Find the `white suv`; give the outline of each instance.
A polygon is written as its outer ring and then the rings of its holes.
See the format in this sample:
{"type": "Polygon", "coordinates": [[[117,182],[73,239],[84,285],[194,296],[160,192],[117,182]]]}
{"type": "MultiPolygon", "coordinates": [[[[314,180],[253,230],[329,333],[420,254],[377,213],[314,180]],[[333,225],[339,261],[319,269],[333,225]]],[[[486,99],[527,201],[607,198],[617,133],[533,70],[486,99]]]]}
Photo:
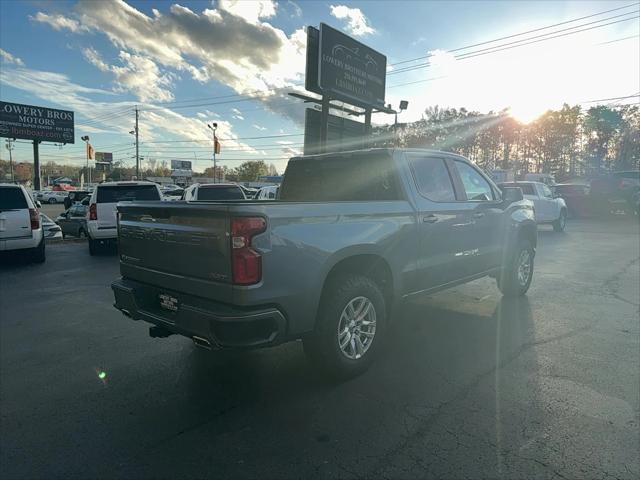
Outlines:
{"type": "Polygon", "coordinates": [[[163,197],[157,184],[151,182],[135,181],[125,182],[107,182],[97,185],[90,198],[87,216],[87,229],[90,255],[95,254],[99,245],[109,242],[114,242],[117,238],[117,203],[121,201],[159,201],[163,197]]]}
{"type": "Polygon", "coordinates": [[[17,185],[0,183],[0,251],[29,251],[33,260],[38,263],[45,262],[45,243],[39,213],[31,197],[24,187],[17,185]]]}

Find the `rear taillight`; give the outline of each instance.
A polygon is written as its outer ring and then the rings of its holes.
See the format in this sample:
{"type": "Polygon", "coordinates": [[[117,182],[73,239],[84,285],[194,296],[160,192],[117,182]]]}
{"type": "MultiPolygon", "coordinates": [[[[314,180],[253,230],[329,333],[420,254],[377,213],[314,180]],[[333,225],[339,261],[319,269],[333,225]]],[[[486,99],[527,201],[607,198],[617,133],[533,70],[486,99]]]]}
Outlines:
{"type": "Polygon", "coordinates": [[[260,217],[240,217],[231,219],[231,236],[232,258],[233,284],[248,285],[257,283],[261,280],[262,268],[261,255],[251,247],[252,238],[256,235],[266,230],[266,223],[264,219],[260,217]]]}
{"type": "Polygon", "coordinates": [[[40,218],[37,209],[31,208],[29,210],[31,228],[32,230],[36,230],[40,228],[40,218]]]}
{"type": "Polygon", "coordinates": [[[94,202],[94,204],[90,204],[89,209],[89,220],[97,220],[97,206],[94,202]]]}

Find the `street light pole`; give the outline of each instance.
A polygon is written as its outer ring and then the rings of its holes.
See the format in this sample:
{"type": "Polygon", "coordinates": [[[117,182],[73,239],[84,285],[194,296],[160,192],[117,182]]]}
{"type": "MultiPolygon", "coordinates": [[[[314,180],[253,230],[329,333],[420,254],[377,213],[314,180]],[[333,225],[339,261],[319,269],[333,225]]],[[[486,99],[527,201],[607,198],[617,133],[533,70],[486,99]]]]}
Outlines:
{"type": "Polygon", "coordinates": [[[12,150],[14,149],[13,140],[11,139],[6,139],[6,147],[9,152],[10,162],[10,168],[11,182],[14,183],[15,181],[14,177],[14,173],[12,159],[12,150]]]}
{"type": "MultiPolygon", "coordinates": [[[[395,111],[394,135],[395,143],[396,147],[399,146],[399,139],[397,134],[397,130],[398,122],[397,124],[398,111],[395,111]]],[[[408,101],[405,100],[401,100],[399,106],[400,113],[408,108],[408,101]]]]}
{"type": "Polygon", "coordinates": [[[88,180],[87,184],[91,184],[91,177],[89,163],[89,140],[90,140],[89,136],[85,135],[80,138],[85,142],[86,164],[86,169],[88,180]]]}
{"type": "Polygon", "coordinates": [[[212,125],[208,124],[206,125],[212,130],[213,136],[213,157],[214,169],[213,173],[214,179],[214,183],[217,183],[217,175],[216,154],[216,135],[217,123],[213,122],[212,125]]]}

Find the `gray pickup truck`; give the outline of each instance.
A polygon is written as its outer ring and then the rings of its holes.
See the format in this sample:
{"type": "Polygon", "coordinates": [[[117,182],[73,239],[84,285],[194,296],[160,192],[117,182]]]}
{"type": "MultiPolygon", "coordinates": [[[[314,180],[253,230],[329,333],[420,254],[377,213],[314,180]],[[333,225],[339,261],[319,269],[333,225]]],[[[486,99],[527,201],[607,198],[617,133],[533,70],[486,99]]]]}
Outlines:
{"type": "Polygon", "coordinates": [[[277,201],[177,202],[122,203],[118,205],[118,234],[121,278],[112,284],[116,308],[133,319],[149,322],[151,337],[164,337],[177,333],[193,339],[196,345],[210,349],[264,347],[302,338],[306,353],[313,362],[335,376],[348,377],[362,372],[373,360],[403,300],[416,294],[433,292],[486,276],[494,277],[504,295],[523,295],[531,284],[537,236],[533,207],[518,188],[499,189],[485,174],[463,157],[443,152],[415,149],[375,149],[290,159],[277,201]]]}

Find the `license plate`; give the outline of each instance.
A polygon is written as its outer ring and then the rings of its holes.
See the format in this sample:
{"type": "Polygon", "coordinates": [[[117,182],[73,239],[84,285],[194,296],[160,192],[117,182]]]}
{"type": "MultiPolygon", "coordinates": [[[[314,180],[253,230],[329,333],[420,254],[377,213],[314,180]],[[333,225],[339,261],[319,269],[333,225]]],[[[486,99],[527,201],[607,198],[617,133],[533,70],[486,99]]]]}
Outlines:
{"type": "Polygon", "coordinates": [[[167,310],[174,312],[178,311],[178,299],[167,294],[160,294],[159,297],[160,307],[167,310]]]}

